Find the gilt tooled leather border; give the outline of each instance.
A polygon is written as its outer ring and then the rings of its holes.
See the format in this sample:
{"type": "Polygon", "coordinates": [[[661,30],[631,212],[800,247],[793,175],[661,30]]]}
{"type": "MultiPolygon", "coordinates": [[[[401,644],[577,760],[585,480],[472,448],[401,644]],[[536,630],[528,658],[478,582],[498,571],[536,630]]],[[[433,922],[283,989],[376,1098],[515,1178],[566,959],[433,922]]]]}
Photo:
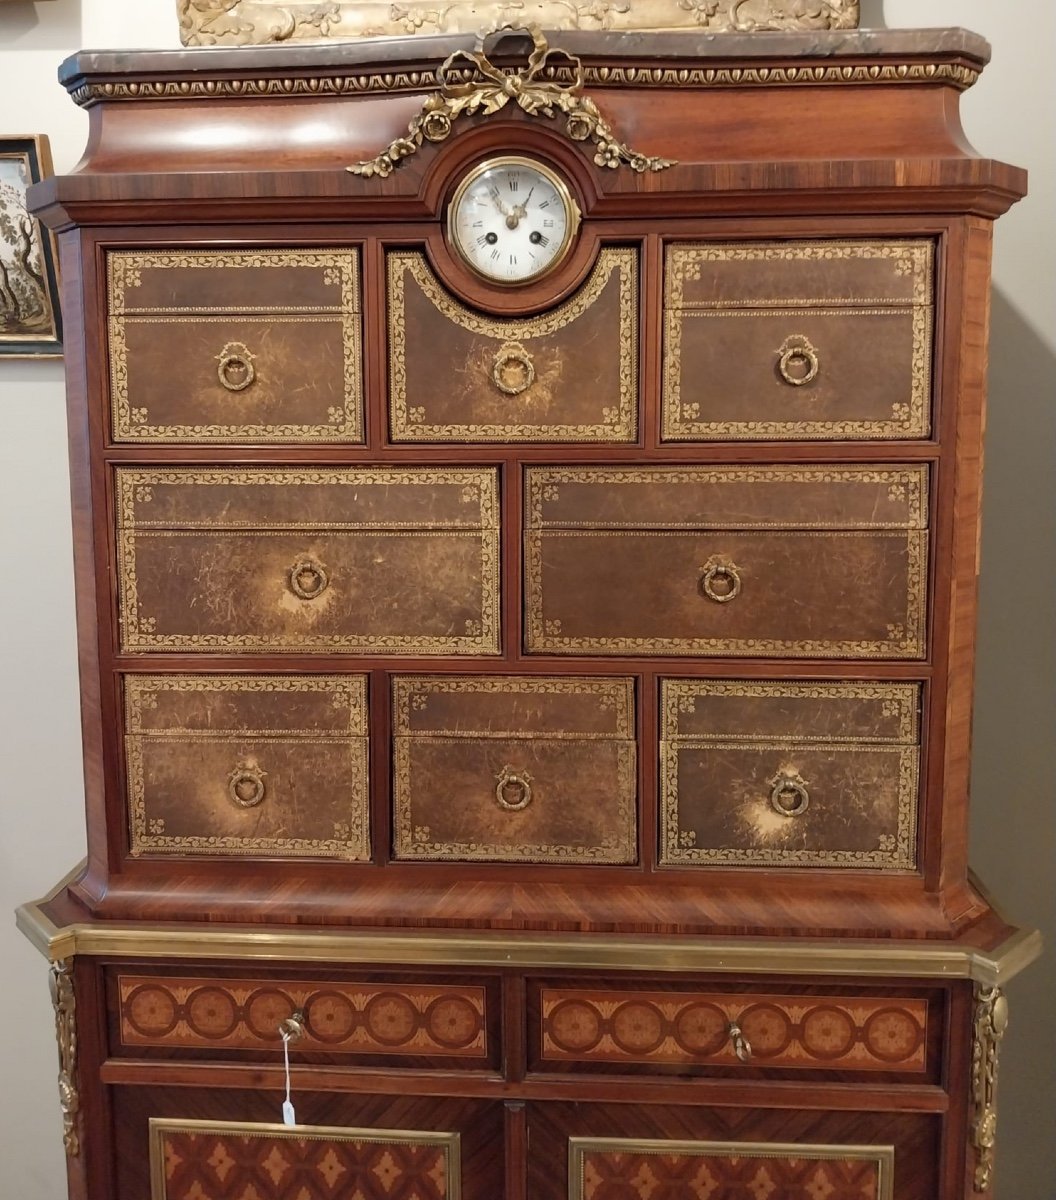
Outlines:
{"type": "Polygon", "coordinates": [[[363,442],[364,428],[359,250],[307,250],[277,249],[266,251],[110,251],[107,256],[108,325],[110,356],[111,413],[114,441],[144,443],[260,441],[285,442],[363,442]],[[152,424],[148,409],[129,394],[127,328],[129,323],[164,325],[206,321],[231,322],[240,318],[292,322],[337,322],[342,329],[344,395],[342,405],[330,408],[327,424],[152,424]],[[134,308],[127,305],[129,291],[140,285],[143,270],[235,268],[233,269],[308,267],[321,271],[324,282],[341,284],[341,304],[332,306],[255,306],[195,308],[134,308]]]}
{"type": "Polygon", "coordinates": [[[392,441],[465,442],[496,440],[551,442],[633,442],[637,435],[638,328],[637,254],[631,248],[603,248],[587,281],[572,298],[542,314],[525,318],[489,318],[463,305],[441,287],[420,252],[396,251],[388,253],[388,301],[390,421],[392,441]],[[604,409],[604,421],[591,424],[570,424],[557,422],[485,424],[434,424],[427,422],[425,409],[409,403],[407,387],[405,289],[408,274],[438,312],[450,321],[473,334],[500,344],[510,341],[524,342],[549,337],[579,319],[597,300],[615,274],[619,279],[619,394],[616,406],[604,409]]]}

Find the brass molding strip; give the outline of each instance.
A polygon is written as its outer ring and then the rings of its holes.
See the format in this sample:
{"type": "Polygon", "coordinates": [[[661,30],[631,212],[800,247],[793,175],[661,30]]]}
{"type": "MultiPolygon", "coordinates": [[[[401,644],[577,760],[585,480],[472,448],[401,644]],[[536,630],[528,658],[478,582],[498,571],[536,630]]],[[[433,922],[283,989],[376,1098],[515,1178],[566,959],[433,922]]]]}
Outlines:
{"type": "Polygon", "coordinates": [[[1041,955],[1042,939],[1037,930],[1019,930],[994,950],[922,942],[838,939],[670,937],[636,937],[506,931],[490,933],[455,931],[417,932],[284,929],[198,924],[161,924],[119,921],[55,926],[41,908],[67,886],[64,880],[48,898],[21,906],[16,913],[17,927],[51,962],[83,954],[145,958],[234,959],[245,961],[289,961],[542,969],[592,969],[763,974],[970,979],[989,987],[1002,985],[1041,955]]]}

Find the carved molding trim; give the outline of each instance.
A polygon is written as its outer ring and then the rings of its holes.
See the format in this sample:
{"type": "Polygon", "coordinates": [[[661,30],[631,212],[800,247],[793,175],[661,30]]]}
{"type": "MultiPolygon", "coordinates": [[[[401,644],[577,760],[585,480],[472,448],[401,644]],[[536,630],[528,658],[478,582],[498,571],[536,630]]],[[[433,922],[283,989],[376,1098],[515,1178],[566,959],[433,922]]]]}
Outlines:
{"type": "Polygon", "coordinates": [[[76,1057],[77,1053],[76,1006],[73,979],[73,958],[54,963],[50,970],[49,986],[54,1009],[60,1068],[58,1083],[61,1110],[63,1115],[63,1143],[68,1157],[77,1157],[80,1152],[79,1118],[80,1100],[76,1084],[76,1057]]]}
{"type": "Polygon", "coordinates": [[[971,1131],[971,1142],[975,1155],[974,1190],[980,1193],[990,1192],[992,1184],[997,1121],[996,1098],[1000,1043],[1007,1029],[1008,1019],[1007,1000],[1001,988],[977,987],[972,1062],[972,1099],[974,1110],[971,1131]]]}
{"type": "MultiPolygon", "coordinates": [[[[405,0],[401,4],[383,0],[327,0],[177,0],[181,41],[188,46],[252,45],[386,36],[471,33],[501,20],[513,7],[498,0],[481,3],[437,3],[433,0],[405,0]]],[[[682,29],[719,33],[850,29],[859,26],[859,0],[683,0],[636,0],[632,3],[615,0],[534,0],[519,7],[543,28],[561,30],[659,30],[682,29]]]]}
{"type": "MultiPolygon", "coordinates": [[[[448,139],[458,118],[469,115],[490,116],[500,112],[511,100],[530,117],[554,118],[560,111],[566,118],[565,134],[574,141],[591,141],[597,146],[593,162],[600,167],[616,168],[625,164],[637,173],[656,172],[674,165],[673,161],[639,153],[618,139],[592,100],[580,94],[584,83],[582,60],[562,50],[550,48],[538,25],[526,26],[534,44],[525,71],[507,73],[491,63],[484,52],[484,38],[478,40],[476,52],[456,51],[437,69],[436,78],[439,94],[426,97],[419,113],[412,118],[406,135],[397,139],[373,159],[361,161],[346,168],[350,173],[365,177],[387,177],[401,161],[417,152],[427,140],[436,143],[448,139]],[[555,58],[571,69],[571,83],[545,78],[546,66],[555,58]],[[468,68],[469,79],[453,73],[468,68]]],[[[494,31],[519,30],[520,26],[504,25],[494,31]]]]}

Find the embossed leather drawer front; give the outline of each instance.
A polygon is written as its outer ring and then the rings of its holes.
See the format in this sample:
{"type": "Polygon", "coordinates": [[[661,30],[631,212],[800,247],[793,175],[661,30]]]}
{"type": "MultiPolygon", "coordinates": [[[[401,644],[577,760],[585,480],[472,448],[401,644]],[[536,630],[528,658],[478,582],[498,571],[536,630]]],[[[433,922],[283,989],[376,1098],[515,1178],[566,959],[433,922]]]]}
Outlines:
{"type": "Polygon", "coordinates": [[[526,523],[526,647],[529,653],[914,659],[925,653],[928,481],[926,467],[643,467],[527,468],[526,523]]]}
{"type": "Polygon", "coordinates": [[[662,681],[661,862],[680,866],[819,867],[912,870],[917,862],[917,800],[920,748],[920,688],[917,684],[821,682],[801,683],[670,679],[662,681]]]}
{"type": "Polygon", "coordinates": [[[422,860],[599,863],[628,863],[636,861],[636,801],[637,787],[633,681],[629,679],[486,677],[474,678],[414,677],[393,680],[395,740],[394,851],[397,858],[422,860]]]}
{"type": "Polygon", "coordinates": [[[290,249],[248,251],[112,251],[108,257],[110,370],[113,440],[120,442],[363,442],[359,259],[358,250],[290,249]]]}
{"type": "Polygon", "coordinates": [[[572,298],[542,314],[516,319],[487,317],[459,303],[438,282],[420,252],[394,252],[389,255],[390,390],[391,436],[396,442],[633,442],[637,434],[637,258],[633,249],[603,248],[589,279],[572,298]]]}
{"type": "Polygon", "coordinates": [[[751,1068],[859,1073],[875,1079],[876,1072],[900,1074],[919,1083],[934,1067],[929,1050],[939,1018],[926,998],[885,995],[738,993],[704,988],[648,991],[628,988],[580,988],[542,985],[537,991],[537,1026],[529,1040],[539,1070],[583,1069],[665,1072],[694,1065],[741,1070],[751,1068]]]}
{"type": "Polygon", "coordinates": [[[867,439],[920,438],[930,433],[934,248],[929,240],[672,244],[666,249],[663,432],[664,440],[867,439]]]}
{"type": "Polygon", "coordinates": [[[116,468],[122,648],[126,651],[234,652],[324,650],[379,654],[497,653],[499,634],[497,478],[493,469],[352,467],[329,469],[125,468],[116,468]]]}
{"type": "Polygon", "coordinates": [[[360,675],[307,677],[210,675],[130,675],[125,677],[126,760],[131,854],[138,855],[257,855],[271,857],[320,857],[356,861],[370,858],[366,678],[360,675]]]}
{"type": "Polygon", "coordinates": [[[366,1068],[397,1064],[443,1070],[458,1069],[494,1070],[498,1067],[497,989],[480,982],[449,984],[378,978],[376,971],[361,979],[283,978],[202,974],[169,975],[122,970],[111,979],[112,1003],[118,1015],[111,1031],[112,1052],[139,1057],[164,1050],[167,1057],[245,1061],[247,1056],[271,1062],[282,1058],[282,1024],[293,1018],[302,1031],[291,1044],[291,1056],[302,1062],[346,1061],[366,1068]]]}

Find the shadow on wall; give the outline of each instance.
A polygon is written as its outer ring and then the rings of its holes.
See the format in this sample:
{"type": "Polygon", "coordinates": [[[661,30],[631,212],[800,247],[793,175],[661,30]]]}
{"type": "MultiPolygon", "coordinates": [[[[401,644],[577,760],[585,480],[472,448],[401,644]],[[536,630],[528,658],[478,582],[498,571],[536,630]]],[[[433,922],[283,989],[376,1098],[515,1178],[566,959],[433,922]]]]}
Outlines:
{"type": "Polygon", "coordinates": [[[1056,457],[1056,411],[1052,382],[1056,377],[1056,353],[1003,294],[994,290],[992,314],[990,375],[972,794],[972,859],[975,870],[1012,921],[1043,928],[1046,955],[1009,986],[1012,1022],[1002,1051],[996,1194],[1001,1200],[1033,1200],[1056,1195],[1056,1152],[1052,1141],[1053,1067],[1056,1057],[1056,1030],[1051,999],[1056,993],[1056,807],[1053,803],[1053,748],[1056,743],[1056,631],[1051,615],[1056,586],[1056,493],[1052,464],[1056,457]]]}
{"type": "Polygon", "coordinates": [[[883,14],[884,0],[861,0],[860,27],[866,29],[880,29],[888,27],[883,14]]]}
{"type": "Polygon", "coordinates": [[[57,49],[68,53],[70,46],[79,46],[83,43],[81,0],[55,0],[47,4],[19,3],[12,6],[0,5],[0,50],[17,50],[21,48],[31,48],[35,51],[57,49]]]}

